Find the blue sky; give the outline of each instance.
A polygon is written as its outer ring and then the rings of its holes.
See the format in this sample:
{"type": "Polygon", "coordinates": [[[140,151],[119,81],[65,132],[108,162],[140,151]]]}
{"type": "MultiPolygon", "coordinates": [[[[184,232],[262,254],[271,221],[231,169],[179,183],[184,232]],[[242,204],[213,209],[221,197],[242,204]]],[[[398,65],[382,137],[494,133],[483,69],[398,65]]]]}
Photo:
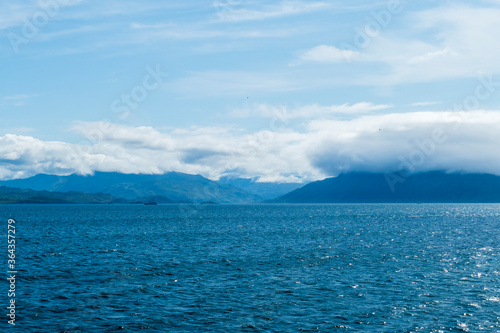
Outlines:
{"type": "Polygon", "coordinates": [[[375,171],[380,172],[436,170],[487,172],[500,174],[500,160],[496,155],[500,122],[500,47],[497,36],[500,31],[500,1],[284,1],[145,1],[26,0],[1,2],[0,14],[0,179],[27,177],[39,173],[61,174],[112,171],[131,173],[157,173],[176,171],[200,174],[213,179],[228,175],[278,182],[317,180],[346,171],[375,171]]]}

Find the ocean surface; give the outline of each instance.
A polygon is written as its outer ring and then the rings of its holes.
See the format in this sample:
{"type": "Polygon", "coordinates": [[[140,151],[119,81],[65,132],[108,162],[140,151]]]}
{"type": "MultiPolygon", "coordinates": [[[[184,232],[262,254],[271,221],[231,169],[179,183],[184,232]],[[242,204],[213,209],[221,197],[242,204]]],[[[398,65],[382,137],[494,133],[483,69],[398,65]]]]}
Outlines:
{"type": "Polygon", "coordinates": [[[500,332],[500,204],[347,204],[343,205],[65,205],[0,205],[4,228],[4,274],[7,275],[7,220],[12,217],[16,222],[16,326],[8,325],[6,314],[8,283],[2,278],[2,332],[362,332],[500,332]]]}

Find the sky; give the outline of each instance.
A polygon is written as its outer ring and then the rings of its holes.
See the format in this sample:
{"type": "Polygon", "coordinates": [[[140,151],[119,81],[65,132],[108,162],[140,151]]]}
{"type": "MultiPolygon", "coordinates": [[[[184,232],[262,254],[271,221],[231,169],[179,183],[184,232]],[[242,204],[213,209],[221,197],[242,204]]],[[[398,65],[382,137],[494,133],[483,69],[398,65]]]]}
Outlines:
{"type": "Polygon", "coordinates": [[[172,171],[199,174],[214,180],[224,177],[250,178],[263,182],[308,182],[352,171],[395,173],[406,175],[421,171],[482,172],[500,175],[500,42],[500,0],[456,1],[423,0],[351,1],[288,1],[216,0],[165,1],[13,0],[0,2],[0,180],[26,178],[40,173],[66,175],[74,173],[87,175],[97,171],[156,174],[172,171]]]}

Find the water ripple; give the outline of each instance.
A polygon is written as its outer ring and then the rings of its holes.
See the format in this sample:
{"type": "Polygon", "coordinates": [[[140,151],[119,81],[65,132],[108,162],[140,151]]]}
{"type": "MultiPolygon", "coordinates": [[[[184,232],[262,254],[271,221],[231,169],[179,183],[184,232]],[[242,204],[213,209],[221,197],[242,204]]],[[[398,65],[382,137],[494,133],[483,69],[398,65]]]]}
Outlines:
{"type": "Polygon", "coordinates": [[[155,206],[5,206],[4,213],[16,219],[19,239],[18,322],[20,332],[294,332],[491,332],[500,331],[500,261],[500,205],[218,205],[199,207],[191,214],[185,214],[186,207],[173,205],[155,206]]]}

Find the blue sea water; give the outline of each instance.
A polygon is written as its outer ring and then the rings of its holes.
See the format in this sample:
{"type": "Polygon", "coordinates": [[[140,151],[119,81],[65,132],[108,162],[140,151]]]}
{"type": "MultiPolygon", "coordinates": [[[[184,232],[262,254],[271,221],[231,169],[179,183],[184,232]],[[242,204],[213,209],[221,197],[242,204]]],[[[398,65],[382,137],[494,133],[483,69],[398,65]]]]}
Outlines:
{"type": "MultiPolygon", "coordinates": [[[[166,205],[152,206],[130,205],[9,205],[0,207],[6,234],[8,217],[16,220],[16,264],[18,272],[16,283],[16,326],[7,325],[7,282],[1,284],[4,332],[383,332],[500,332],[500,204],[385,204],[353,205],[166,205]]],[[[7,248],[5,244],[5,266],[7,262],[7,248]]]]}

